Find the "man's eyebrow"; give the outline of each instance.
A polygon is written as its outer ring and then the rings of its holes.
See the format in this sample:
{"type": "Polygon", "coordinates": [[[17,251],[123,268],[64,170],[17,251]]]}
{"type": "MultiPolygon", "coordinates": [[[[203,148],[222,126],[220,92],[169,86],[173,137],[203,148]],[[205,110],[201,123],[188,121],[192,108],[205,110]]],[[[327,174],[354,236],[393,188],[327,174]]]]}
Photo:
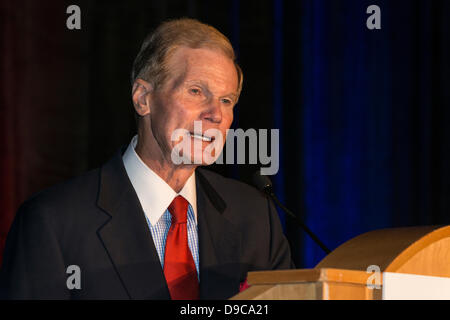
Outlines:
{"type": "Polygon", "coordinates": [[[188,85],[193,84],[197,84],[203,86],[207,88],[209,88],[208,84],[205,82],[201,80],[191,80],[184,82],[188,85]]]}
{"type": "Polygon", "coordinates": [[[238,95],[237,93],[230,93],[225,95],[224,96],[224,97],[227,96],[231,97],[235,99],[239,96],[238,95]]]}
{"type": "MultiPolygon", "coordinates": [[[[201,80],[190,80],[185,82],[186,86],[187,85],[195,84],[200,85],[206,89],[209,91],[207,92],[211,92],[207,83],[201,80]]],[[[236,92],[231,92],[220,96],[223,97],[230,97],[234,99],[235,100],[237,99],[238,95],[236,92]]]]}

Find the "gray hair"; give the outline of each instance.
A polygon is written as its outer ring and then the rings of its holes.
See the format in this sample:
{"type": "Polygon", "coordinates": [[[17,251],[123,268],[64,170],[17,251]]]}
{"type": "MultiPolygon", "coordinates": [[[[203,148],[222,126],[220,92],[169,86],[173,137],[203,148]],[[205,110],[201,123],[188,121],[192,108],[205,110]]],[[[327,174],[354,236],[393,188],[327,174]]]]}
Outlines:
{"type": "Polygon", "coordinates": [[[225,36],[212,26],[202,23],[194,19],[183,18],[164,22],[155,30],[146,37],[134,62],[131,75],[131,82],[133,86],[136,79],[140,78],[151,83],[155,89],[156,89],[166,81],[169,74],[168,65],[168,60],[178,47],[183,46],[191,48],[209,48],[215,50],[219,50],[234,62],[238,76],[238,96],[242,89],[243,75],[242,70],[236,62],[235,52],[229,40],[225,36]]]}

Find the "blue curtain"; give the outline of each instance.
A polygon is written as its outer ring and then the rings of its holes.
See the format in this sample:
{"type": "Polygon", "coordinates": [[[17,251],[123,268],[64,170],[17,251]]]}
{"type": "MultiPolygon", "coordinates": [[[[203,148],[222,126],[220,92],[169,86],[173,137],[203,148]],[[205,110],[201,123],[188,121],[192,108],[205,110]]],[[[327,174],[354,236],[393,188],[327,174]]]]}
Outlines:
{"type": "MultiPolygon", "coordinates": [[[[285,81],[291,81],[281,94],[274,85],[275,96],[282,96],[284,104],[274,103],[275,114],[283,114],[285,120],[283,127],[284,172],[280,172],[287,190],[287,201],[331,250],[346,241],[369,230],[392,227],[449,223],[450,177],[449,135],[450,47],[450,1],[403,1],[305,0],[298,3],[274,1],[276,7],[283,3],[286,14],[283,18],[284,30],[282,36],[283,50],[294,52],[284,56],[285,81]],[[381,8],[381,30],[370,30],[366,27],[367,7],[374,4],[381,8]]],[[[294,255],[298,266],[304,268],[314,267],[326,254],[308,237],[291,226],[291,242],[298,241],[294,255]]],[[[274,51],[279,50],[274,40],[274,51]]],[[[278,24],[275,16],[274,30],[278,24]]]]}

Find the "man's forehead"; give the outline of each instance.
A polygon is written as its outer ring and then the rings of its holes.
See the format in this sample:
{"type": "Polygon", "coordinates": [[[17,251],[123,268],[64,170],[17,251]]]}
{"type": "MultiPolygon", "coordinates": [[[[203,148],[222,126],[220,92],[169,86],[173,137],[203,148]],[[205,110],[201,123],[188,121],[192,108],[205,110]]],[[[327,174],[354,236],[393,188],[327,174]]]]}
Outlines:
{"type": "MultiPolygon", "coordinates": [[[[203,72],[208,72],[232,73],[237,82],[237,71],[234,65],[234,62],[218,49],[202,48],[190,48],[185,46],[176,48],[174,52],[167,61],[169,72],[173,81],[180,85],[189,75],[202,75],[203,72]]],[[[233,78],[233,76],[227,78],[233,78]]]]}
{"type": "Polygon", "coordinates": [[[205,56],[219,56],[225,59],[231,60],[223,51],[218,48],[208,47],[208,46],[196,48],[192,48],[187,46],[178,46],[176,47],[175,47],[172,53],[173,58],[174,57],[185,57],[183,58],[188,59],[199,58],[205,56]]]}

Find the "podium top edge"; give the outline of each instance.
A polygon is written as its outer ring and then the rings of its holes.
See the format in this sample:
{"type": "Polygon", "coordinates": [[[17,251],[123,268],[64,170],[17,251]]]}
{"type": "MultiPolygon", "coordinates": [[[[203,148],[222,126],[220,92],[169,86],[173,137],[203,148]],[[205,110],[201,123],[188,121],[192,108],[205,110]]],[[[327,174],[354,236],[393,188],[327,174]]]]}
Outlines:
{"type": "Polygon", "coordinates": [[[298,269],[286,270],[264,271],[249,272],[248,277],[248,282],[250,285],[275,284],[299,283],[308,282],[341,282],[366,285],[369,277],[374,273],[356,270],[328,268],[315,268],[313,269],[298,269]]]}

